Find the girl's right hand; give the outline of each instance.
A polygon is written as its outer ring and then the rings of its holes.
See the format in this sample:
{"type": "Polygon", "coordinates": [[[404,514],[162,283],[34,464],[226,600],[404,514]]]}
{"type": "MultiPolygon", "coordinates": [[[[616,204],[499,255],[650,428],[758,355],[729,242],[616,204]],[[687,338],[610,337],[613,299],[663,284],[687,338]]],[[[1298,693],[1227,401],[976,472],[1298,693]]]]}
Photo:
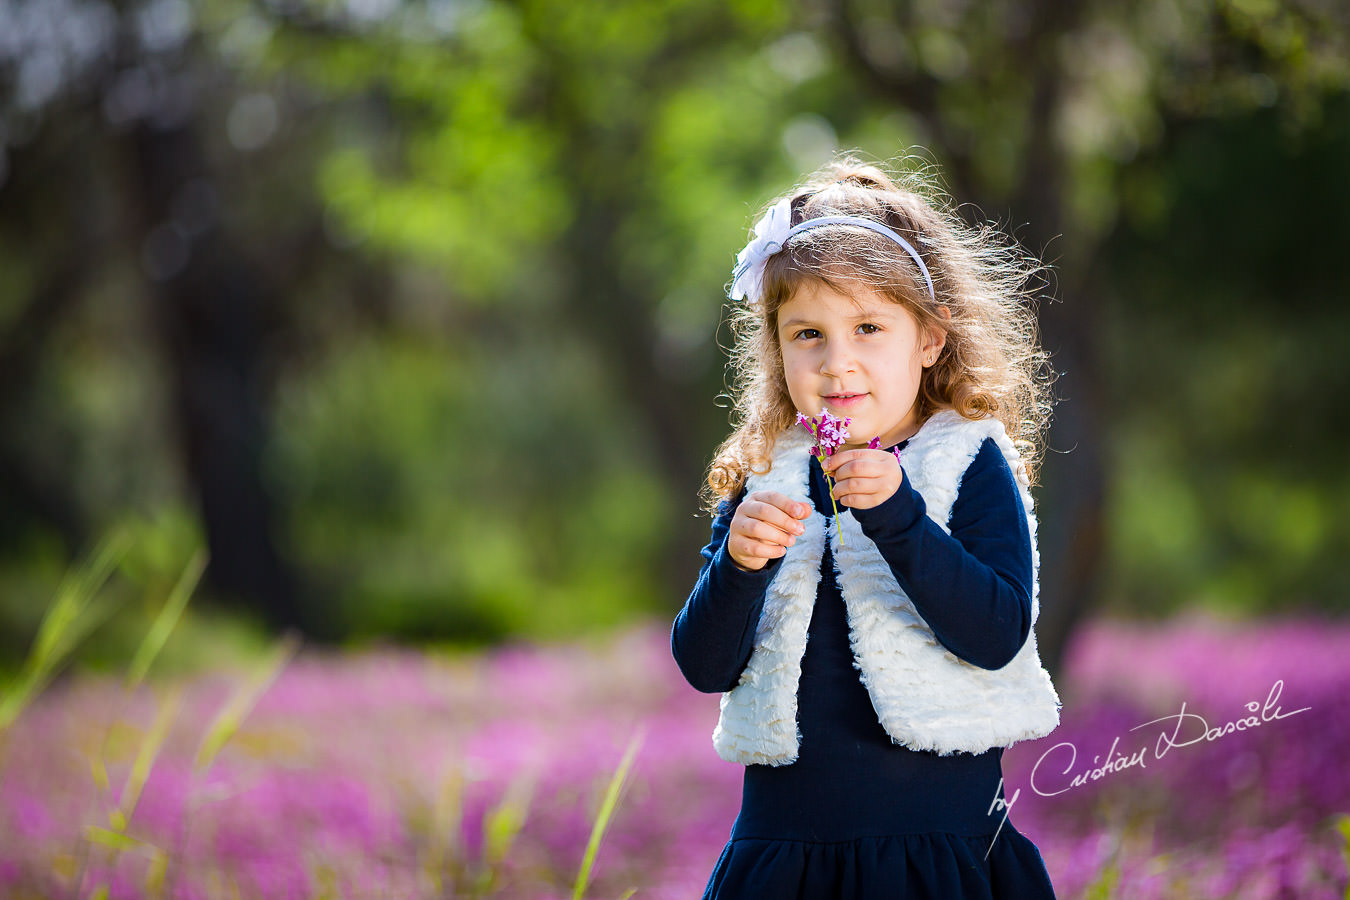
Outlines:
{"type": "Polygon", "coordinates": [[[741,569],[755,571],[762,569],[771,559],[783,556],[805,529],[801,521],[809,516],[811,509],[809,505],[774,491],[756,491],[747,495],[738,506],[730,526],[727,542],[727,552],[741,569]]]}

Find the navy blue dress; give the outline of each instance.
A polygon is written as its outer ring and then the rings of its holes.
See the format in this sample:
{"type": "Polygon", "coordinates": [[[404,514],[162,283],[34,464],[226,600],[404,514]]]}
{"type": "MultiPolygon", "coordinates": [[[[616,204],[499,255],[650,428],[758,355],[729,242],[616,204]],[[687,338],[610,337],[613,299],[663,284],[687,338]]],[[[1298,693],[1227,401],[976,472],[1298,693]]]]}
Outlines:
{"type": "MultiPolygon", "coordinates": [[[[704,900],[739,898],[942,898],[1054,898],[1054,891],[1038,848],[992,805],[1002,797],[1001,748],[944,756],[895,744],[882,727],[853,660],[845,611],[827,540],[798,689],[799,757],[792,765],[746,765],[741,810],[707,884],[704,900]]],[[[1025,516],[1011,470],[992,438],[986,440],[962,480],[947,534],[926,515],[926,503],[905,476],[894,496],[870,510],[839,507],[839,515],[854,515],[940,642],[959,657],[985,668],[1001,668],[1020,650],[1030,630],[1031,548],[1025,516]]],[[[746,490],[733,502],[722,502],[700,576],[672,629],[672,651],[686,679],[701,692],[722,692],[734,687],[749,659],[766,588],[782,557],[753,572],[739,568],[724,547],[731,520],[746,490]]],[[[811,499],[833,528],[833,510],[819,462],[811,458],[811,499]]]]}

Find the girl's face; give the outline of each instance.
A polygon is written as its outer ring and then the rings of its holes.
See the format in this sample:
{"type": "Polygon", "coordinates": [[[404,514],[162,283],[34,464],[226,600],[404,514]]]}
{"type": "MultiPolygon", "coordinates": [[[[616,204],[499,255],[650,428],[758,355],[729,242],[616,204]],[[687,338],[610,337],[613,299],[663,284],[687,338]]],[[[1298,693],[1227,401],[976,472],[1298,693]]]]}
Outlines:
{"type": "MultiPolygon", "coordinates": [[[[918,430],[917,399],[923,368],[935,360],[946,339],[940,332],[923,334],[915,318],[903,307],[871,288],[858,287],[853,299],[818,281],[807,281],[778,310],[778,331],[786,381],[795,408],[807,416],[818,416],[823,406],[838,418],[851,417],[850,438],[842,449],[864,448],[874,435],[880,437],[883,448],[912,436],[918,430]]],[[[939,307],[939,313],[947,317],[947,307],[939,307]]]]}

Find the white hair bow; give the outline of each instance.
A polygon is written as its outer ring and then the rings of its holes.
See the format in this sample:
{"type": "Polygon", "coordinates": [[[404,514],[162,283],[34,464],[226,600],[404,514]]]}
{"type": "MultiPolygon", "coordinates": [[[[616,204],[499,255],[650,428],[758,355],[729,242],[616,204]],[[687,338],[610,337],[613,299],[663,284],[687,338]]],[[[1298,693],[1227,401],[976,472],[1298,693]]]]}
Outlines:
{"type": "Polygon", "coordinates": [[[728,296],[733,300],[756,300],[761,296],[763,274],[767,258],[782,249],[791,228],[791,200],[785,197],[768,210],[754,227],[755,236],[738,255],[728,296]]]}

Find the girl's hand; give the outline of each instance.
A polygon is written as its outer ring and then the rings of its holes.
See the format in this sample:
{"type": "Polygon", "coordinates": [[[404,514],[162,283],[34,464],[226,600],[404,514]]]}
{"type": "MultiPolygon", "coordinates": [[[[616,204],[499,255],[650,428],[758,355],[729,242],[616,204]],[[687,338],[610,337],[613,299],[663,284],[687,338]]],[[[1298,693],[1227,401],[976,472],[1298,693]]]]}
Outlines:
{"type": "Polygon", "coordinates": [[[755,571],[762,569],[770,559],[783,556],[795,542],[796,536],[805,532],[801,521],[809,516],[811,509],[810,505],[773,491],[756,491],[747,495],[739,505],[732,520],[727,541],[727,551],[735,563],[743,569],[755,571]]]}
{"type": "Polygon", "coordinates": [[[837,452],[825,459],[823,470],[836,481],[831,494],[839,504],[858,509],[866,509],[880,505],[896,493],[903,480],[903,471],[897,458],[890,450],[857,449],[837,452]]]}

